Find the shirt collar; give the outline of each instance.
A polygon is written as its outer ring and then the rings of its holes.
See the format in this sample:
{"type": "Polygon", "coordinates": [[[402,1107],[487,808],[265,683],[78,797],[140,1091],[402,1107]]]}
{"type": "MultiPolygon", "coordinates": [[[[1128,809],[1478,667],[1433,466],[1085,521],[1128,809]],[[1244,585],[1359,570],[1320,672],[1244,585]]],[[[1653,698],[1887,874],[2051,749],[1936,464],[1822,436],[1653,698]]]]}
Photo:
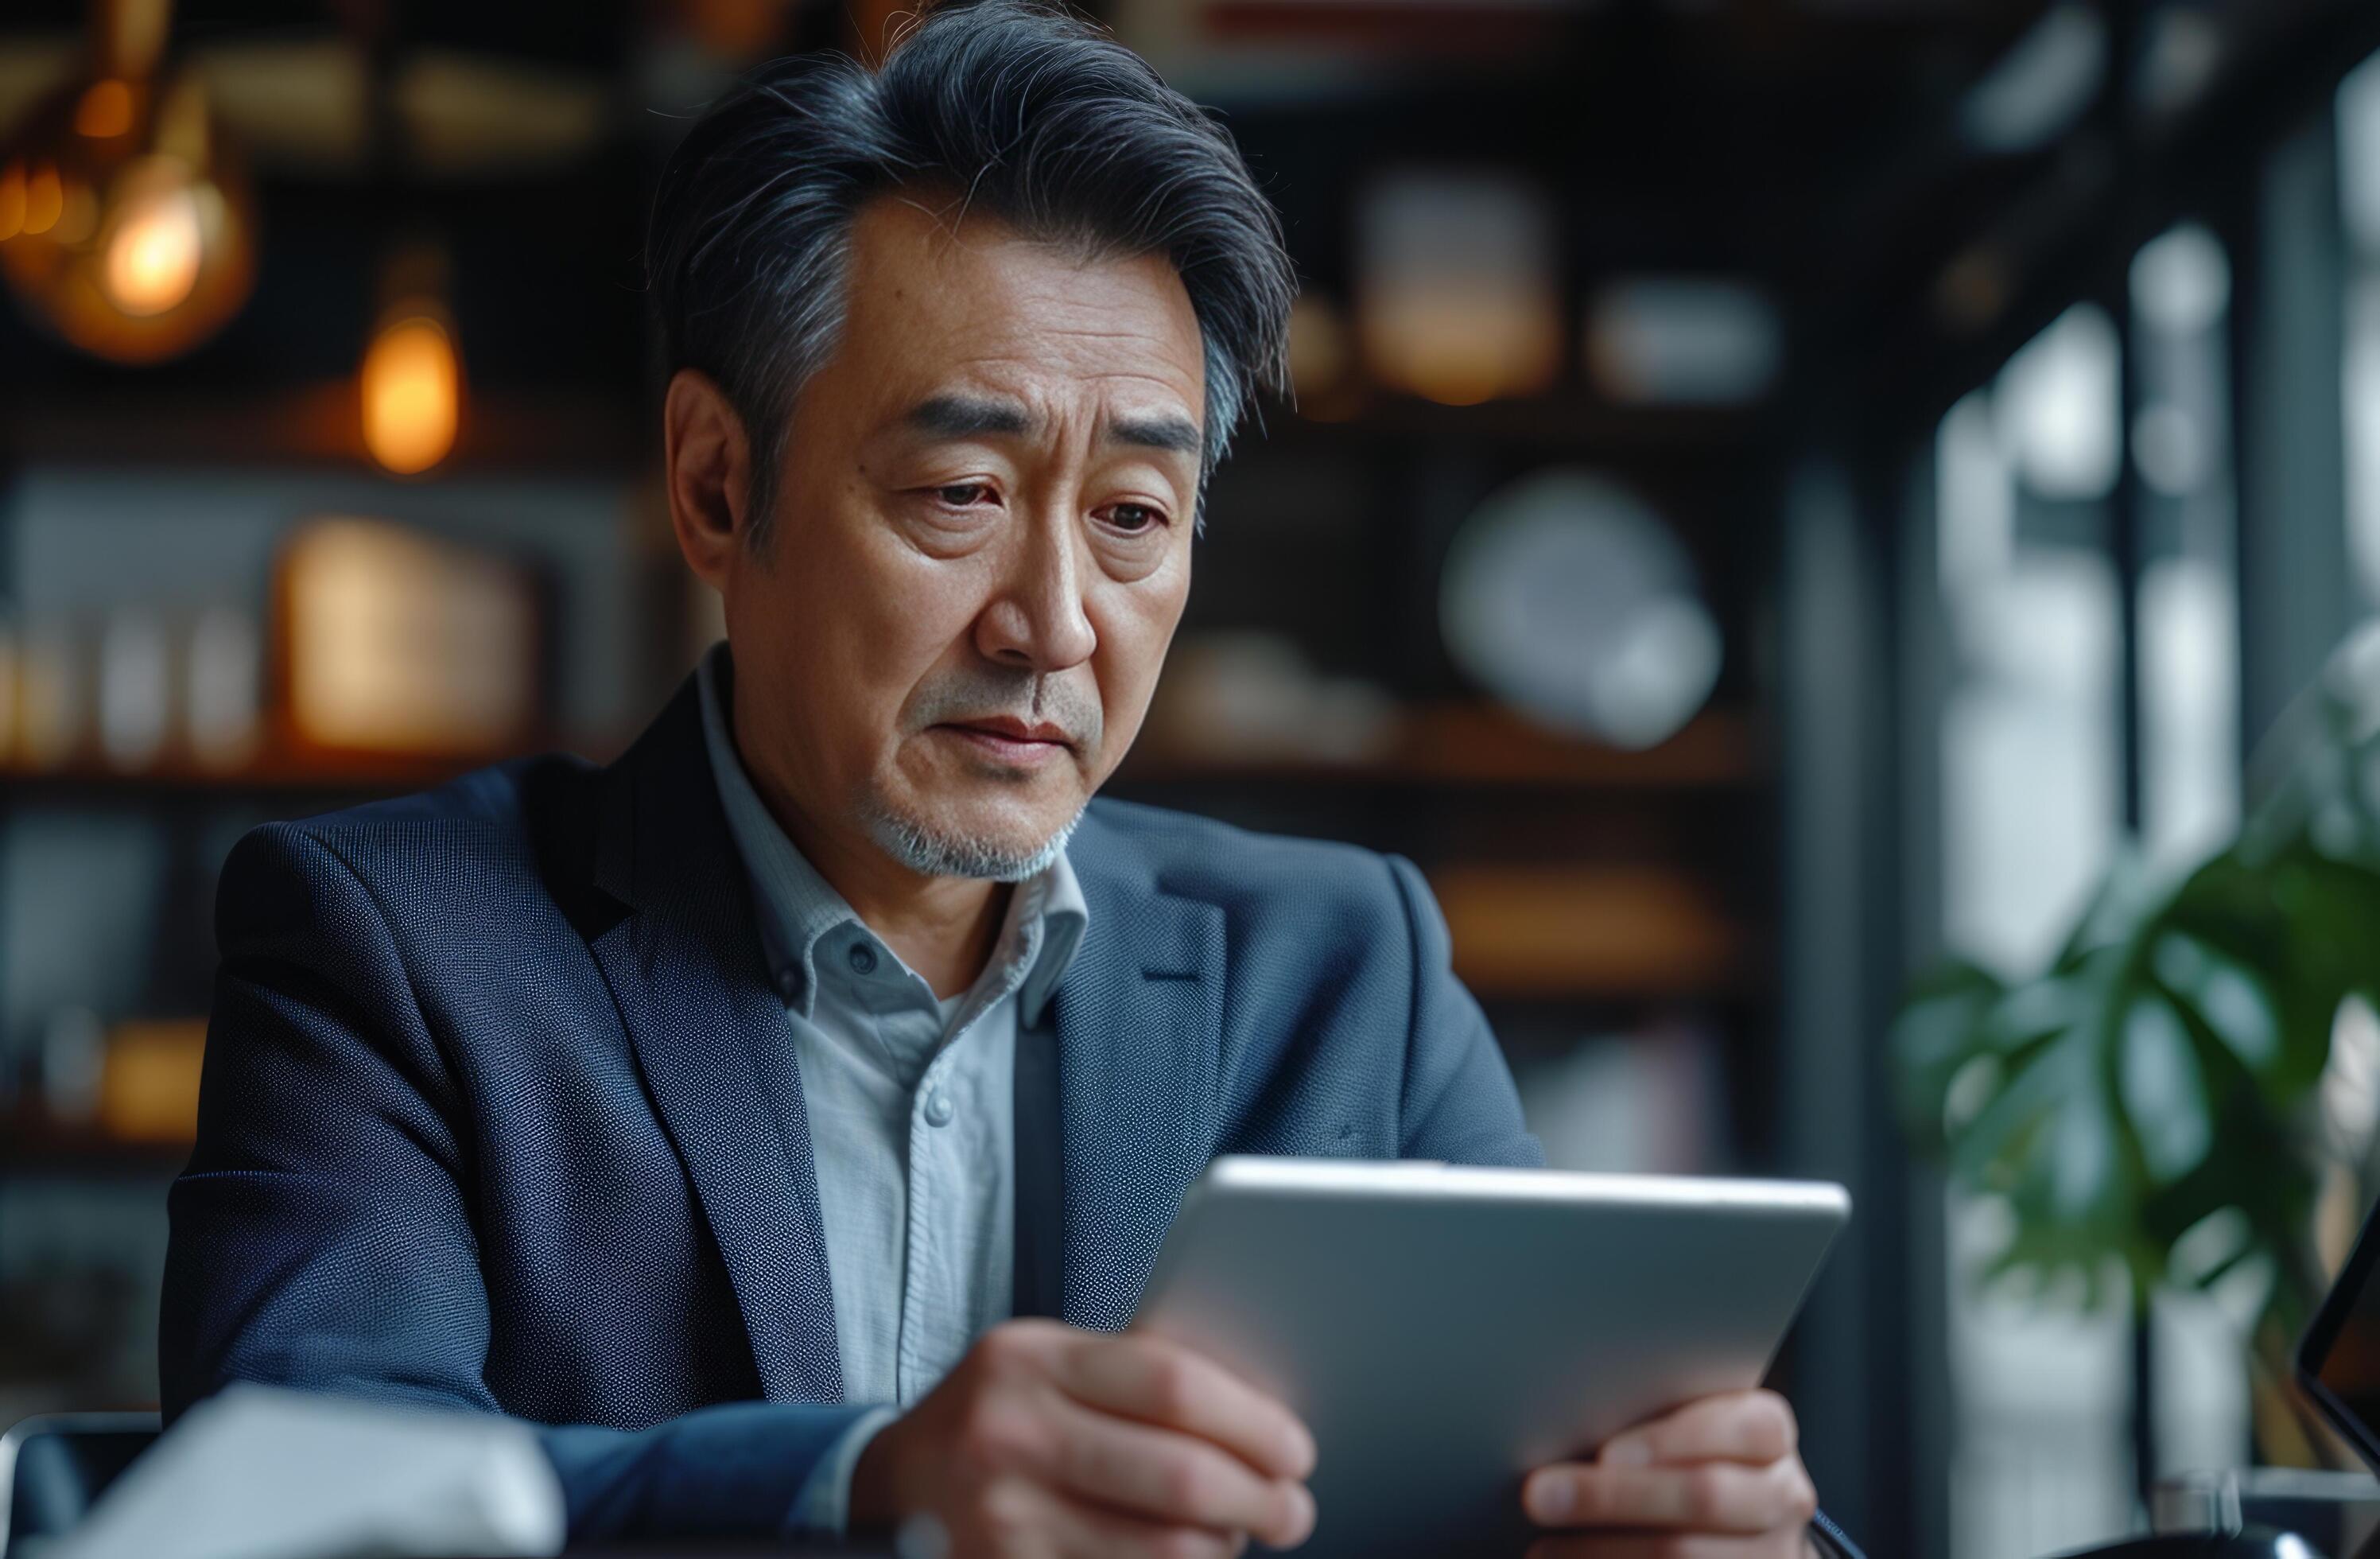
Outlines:
{"type": "MultiPolygon", "coordinates": [[[[753,890],[763,943],[787,1005],[810,1017],[818,986],[814,950],[820,937],[846,922],[860,923],[856,913],[796,848],[756,793],[729,731],[733,666],[727,643],[722,640],[701,658],[697,672],[706,749],[729,828],[753,890]]],[[[1020,932],[1028,939],[1029,968],[1017,992],[1022,1025],[1038,1024],[1087,926],[1087,904],[1063,848],[1045,871],[1017,884],[996,949],[1020,932]]]]}

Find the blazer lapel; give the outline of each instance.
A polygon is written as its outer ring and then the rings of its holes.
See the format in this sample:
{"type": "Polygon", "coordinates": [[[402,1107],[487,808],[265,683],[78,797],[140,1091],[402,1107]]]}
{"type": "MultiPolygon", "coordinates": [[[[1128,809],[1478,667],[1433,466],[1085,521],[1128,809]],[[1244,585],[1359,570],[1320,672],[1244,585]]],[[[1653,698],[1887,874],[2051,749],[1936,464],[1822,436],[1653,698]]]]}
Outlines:
{"type": "Polygon", "coordinates": [[[697,691],[690,678],[655,724],[610,771],[596,845],[594,884],[629,911],[589,943],[620,1011],[646,1082],[693,1184],[734,1288],[766,1398],[836,1403],[844,1391],[807,1118],[783,1121],[769,1106],[752,1059],[759,1046],[772,1047],[792,1066],[782,1005],[771,990],[749,898],[704,751],[697,691]]]}
{"type": "Polygon", "coordinates": [[[1209,1161],[1220,1126],[1218,1083],[1225,949],[1223,911],[1212,903],[1173,896],[1106,848],[1106,830],[1087,818],[1069,850],[1089,909],[1085,940],[1053,998],[1062,1120],[1062,1314],[1078,1326],[1117,1331],[1130,1323],[1160,1245],[1186,1191],[1209,1161]]]}

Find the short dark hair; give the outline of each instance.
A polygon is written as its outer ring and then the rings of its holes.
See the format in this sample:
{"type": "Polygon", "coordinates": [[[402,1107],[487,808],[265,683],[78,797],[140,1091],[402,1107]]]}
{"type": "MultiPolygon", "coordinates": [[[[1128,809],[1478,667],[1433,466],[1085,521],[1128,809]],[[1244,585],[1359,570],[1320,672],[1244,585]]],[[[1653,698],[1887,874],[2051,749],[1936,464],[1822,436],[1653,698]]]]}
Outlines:
{"type": "Polygon", "coordinates": [[[849,232],[860,205],[888,189],[945,187],[1028,236],[1099,255],[1164,254],[1182,278],[1201,328],[1206,386],[1202,488],[1257,386],[1284,389],[1287,318],[1296,286],[1278,220],[1227,133],[1136,55],[1094,26],[1038,0],[957,0],[927,12],[874,72],[840,53],[789,57],[758,67],[703,113],[667,161],[652,209],[646,263],[670,371],[691,366],[716,379],[745,422],[754,464],[749,499],[755,544],[766,537],[787,422],[798,390],[832,356],[843,320],[849,232]]]}

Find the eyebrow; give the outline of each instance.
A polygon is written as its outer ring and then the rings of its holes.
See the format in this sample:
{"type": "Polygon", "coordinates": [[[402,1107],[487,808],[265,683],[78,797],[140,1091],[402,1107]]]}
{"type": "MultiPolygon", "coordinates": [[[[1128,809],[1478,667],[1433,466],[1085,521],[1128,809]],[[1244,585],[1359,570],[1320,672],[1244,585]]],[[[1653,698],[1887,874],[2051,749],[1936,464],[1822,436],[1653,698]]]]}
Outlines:
{"type": "MultiPolygon", "coordinates": [[[[933,396],[913,407],[902,420],[911,430],[937,438],[960,439],[988,435],[1019,435],[1032,432],[1038,420],[1023,406],[1007,400],[952,394],[933,396]]],[[[1200,430],[1186,418],[1172,413],[1123,418],[1111,421],[1103,433],[1107,440],[1138,447],[1196,456],[1203,453],[1200,430]]]]}
{"type": "Polygon", "coordinates": [[[1166,414],[1146,418],[1127,418],[1110,422],[1106,436],[1115,442],[1151,449],[1196,456],[1203,452],[1199,430],[1188,419],[1176,415],[1166,414]]]}
{"type": "Polygon", "coordinates": [[[958,439],[987,434],[1021,434],[1030,431],[1033,420],[1023,407],[1011,402],[954,395],[938,395],[917,404],[904,417],[905,423],[917,432],[941,438],[958,439]]]}

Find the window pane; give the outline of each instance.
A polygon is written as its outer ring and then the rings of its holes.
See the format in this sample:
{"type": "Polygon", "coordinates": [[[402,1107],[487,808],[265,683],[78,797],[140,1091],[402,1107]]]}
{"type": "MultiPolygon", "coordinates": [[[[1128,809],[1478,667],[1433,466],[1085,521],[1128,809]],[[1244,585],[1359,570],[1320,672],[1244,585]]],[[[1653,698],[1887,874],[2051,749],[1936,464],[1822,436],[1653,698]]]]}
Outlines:
{"type": "MultiPolygon", "coordinates": [[[[2051,955],[2115,849],[2122,817],[2118,697],[2119,587],[2108,543],[2109,502],[2123,455],[2119,341],[2104,310],[2073,309],[2015,357],[1993,385],[1964,399],[1943,421],[1937,445],[1940,581],[1954,664],[1942,716],[1944,929],[1950,949],[2014,973],[2038,968],[2051,955]]],[[[2094,1316],[1975,1291],[1975,1270],[2004,1236],[2007,1209],[1994,1199],[1950,1196],[1946,1206],[1950,1265],[1949,1343],[1953,1389],[1952,1551],[1958,1559],[2022,1559],[2119,1534],[2131,1516],[2129,1343],[2121,1310],[2094,1316]]]]}

